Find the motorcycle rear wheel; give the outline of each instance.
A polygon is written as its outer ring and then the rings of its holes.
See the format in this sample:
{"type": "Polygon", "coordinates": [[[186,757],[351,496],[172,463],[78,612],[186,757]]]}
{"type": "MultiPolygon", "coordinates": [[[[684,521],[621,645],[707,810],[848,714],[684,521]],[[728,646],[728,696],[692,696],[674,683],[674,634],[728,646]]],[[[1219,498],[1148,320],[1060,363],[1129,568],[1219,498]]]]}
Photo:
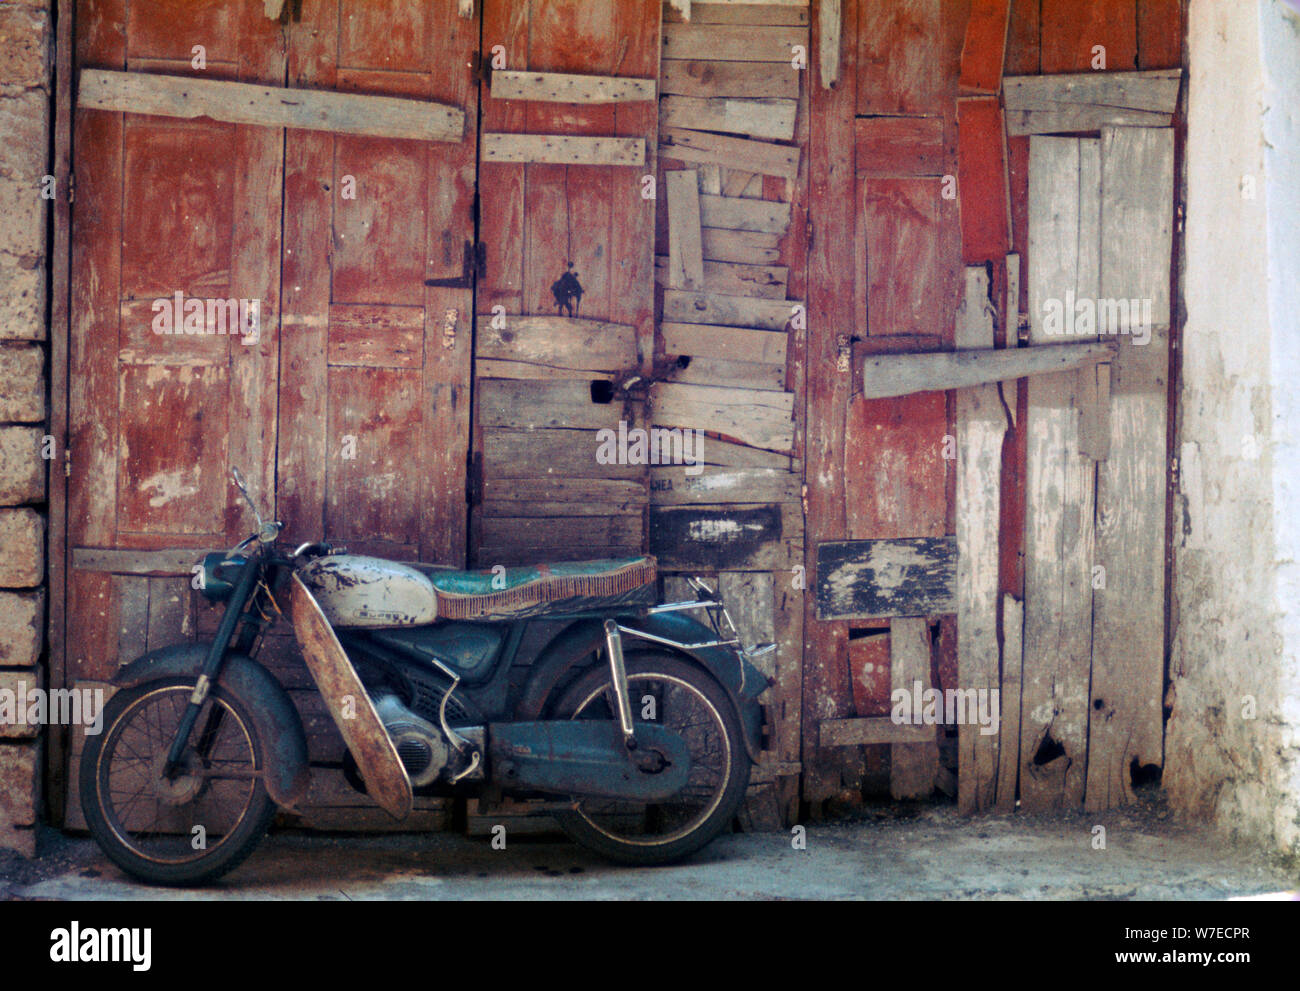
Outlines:
{"type": "MultiPolygon", "coordinates": [[[[651,722],[683,734],[691,750],[692,767],[686,788],[667,802],[653,804],[574,797],[574,810],[556,814],[561,828],[576,842],[611,859],[638,866],[675,862],[701,849],[730,825],[744,797],[752,767],[744,746],[741,724],[730,699],[711,674],[666,651],[628,651],[624,660],[635,722],[651,722]]],[[[556,718],[617,719],[608,666],[599,663],[577,679],[556,705],[556,718]]]]}
{"type": "Polygon", "coordinates": [[[194,688],[194,679],[171,678],[153,681],[116,693],[105,707],[102,734],[88,738],[80,767],[79,793],[88,828],[106,855],[120,868],[146,882],[162,885],[190,885],[208,882],[234,869],[251,854],[262,838],[277,808],[260,778],[266,767],[263,747],[246,703],[216,685],[210,690],[182,758],[181,772],[169,781],[161,773],[175,730],[194,688]]]}

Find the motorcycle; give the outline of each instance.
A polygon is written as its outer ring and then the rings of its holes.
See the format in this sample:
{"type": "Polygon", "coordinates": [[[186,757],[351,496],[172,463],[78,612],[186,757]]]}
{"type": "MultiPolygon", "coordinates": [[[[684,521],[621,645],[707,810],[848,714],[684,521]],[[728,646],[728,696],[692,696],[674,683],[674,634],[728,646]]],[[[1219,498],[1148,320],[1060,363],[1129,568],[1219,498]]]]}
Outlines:
{"type": "Polygon", "coordinates": [[[745,650],[723,603],[701,579],[688,579],[696,599],[660,604],[653,556],[471,571],[357,555],[321,542],[301,544],[291,553],[278,545],[283,523],[264,521],[237,468],[231,477],[257,521],[257,531],[229,551],[208,553],[195,571],[202,596],[225,607],[214,640],[154,650],[118,669],[100,735],[88,738],[80,769],[80,800],[90,831],[106,855],[123,870],[149,883],[183,885],[211,881],[240,865],[262,840],[278,807],[292,813],[307,791],[311,776],[303,723],[283,687],[256,657],[265,633],[287,606],[297,644],[348,750],[342,766],[347,780],[399,821],[410,815],[415,795],[530,799],[533,812],[553,816],[572,840],[617,862],[648,865],[676,861],[704,847],[733,821],[762,745],[762,713],[756,697],[771,683],[751,662],[774,645],[745,650]]]}

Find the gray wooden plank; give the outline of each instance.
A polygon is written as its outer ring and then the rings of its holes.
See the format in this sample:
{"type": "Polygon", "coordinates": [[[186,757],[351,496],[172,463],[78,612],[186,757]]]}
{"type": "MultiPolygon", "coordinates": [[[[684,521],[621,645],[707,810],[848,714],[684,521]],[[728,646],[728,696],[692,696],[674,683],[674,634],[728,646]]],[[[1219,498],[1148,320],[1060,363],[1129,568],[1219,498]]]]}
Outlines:
{"type": "Polygon", "coordinates": [[[460,142],[464,134],[464,113],[459,108],[426,101],[321,90],[289,89],[228,81],[85,68],[80,73],[77,99],[79,108],[187,118],[204,117],[231,123],[328,131],[334,133],[423,140],[460,142]]]}
{"type": "Polygon", "coordinates": [[[1164,554],[1169,337],[1167,326],[1173,191],[1173,132],[1135,129],[1130,133],[1105,129],[1102,138],[1102,297],[1152,296],[1156,301],[1147,344],[1139,344],[1146,334],[1120,334],[1121,347],[1111,370],[1109,441],[1106,460],[1097,466],[1097,562],[1104,569],[1103,585],[1093,592],[1093,648],[1087,806],[1091,809],[1109,808],[1132,801],[1130,766],[1162,763],[1162,704],[1164,597],[1164,554]],[[1128,242],[1123,254],[1111,242],[1118,237],[1128,242]]]}
{"type": "Polygon", "coordinates": [[[798,99],[800,71],[788,65],[783,71],[775,71],[773,66],[760,63],[706,59],[693,60],[664,58],[660,65],[660,87],[662,93],[706,97],[749,97],[798,99]]]}
{"type": "Polygon", "coordinates": [[[1038,348],[985,349],[942,352],[867,355],[863,367],[863,395],[867,398],[886,398],[928,391],[959,389],[1089,366],[1113,357],[1116,347],[1113,342],[1050,344],[1038,348]]]}
{"type": "Polygon", "coordinates": [[[933,741],[936,729],[932,726],[894,723],[889,716],[823,720],[819,725],[818,746],[824,747],[890,744],[924,744],[933,741]]]}
{"type": "MultiPolygon", "coordinates": [[[[720,572],[718,577],[720,594],[745,649],[753,650],[756,645],[776,643],[774,604],[774,575],[769,572],[720,572]]],[[[754,659],[755,666],[766,676],[774,677],[776,673],[776,652],[770,652],[754,659]]]]}
{"type": "Polygon", "coordinates": [[[802,304],[792,300],[774,300],[703,293],[694,293],[665,289],[662,320],[673,323],[708,324],[782,331],[794,316],[795,307],[802,304]]]}
{"type": "Polygon", "coordinates": [[[153,551],[109,548],[75,547],[73,551],[73,569],[78,570],[95,571],[126,575],[155,576],[188,576],[192,574],[192,567],[201,560],[206,552],[204,548],[178,548],[153,551]]]}
{"type": "Polygon", "coordinates": [[[662,126],[731,133],[753,138],[790,141],[794,138],[797,101],[767,98],[707,97],[666,94],[660,101],[660,121],[662,126]]]}
{"type": "Polygon", "coordinates": [[[650,503],[657,505],[676,505],[769,502],[800,503],[801,483],[799,476],[787,470],[776,468],[724,468],[705,465],[702,471],[695,472],[693,468],[671,466],[650,468],[650,503]]]}
{"type": "Polygon", "coordinates": [[[147,652],[147,644],[149,609],[149,578],[143,577],[114,575],[111,581],[118,607],[118,662],[123,665],[147,652]]]}
{"type": "MultiPolygon", "coordinates": [[[[996,386],[986,385],[957,391],[956,500],[958,689],[1000,694],[1000,660],[997,632],[1000,496],[1003,439],[1007,420],[996,386]]],[[[958,809],[966,815],[992,806],[996,793],[998,737],[970,721],[958,727],[958,809]]],[[[983,266],[966,269],[966,294],[959,311],[955,340],[959,347],[992,347],[995,333],[988,274],[983,266]]]]}
{"type": "Polygon", "coordinates": [[[704,264],[702,246],[699,180],[694,170],[676,170],[666,173],[669,251],[666,284],[672,288],[688,290],[703,290],[705,286],[704,264]]]}
{"type": "Polygon", "coordinates": [[[187,578],[150,578],[148,625],[147,632],[147,649],[151,651],[182,642],[187,639],[190,584],[187,578]]]}
{"type": "Polygon", "coordinates": [[[493,98],[567,103],[588,105],[650,101],[656,98],[656,80],[623,77],[511,70],[493,70],[490,80],[490,91],[493,98]]]}
{"type": "Polygon", "coordinates": [[[535,134],[482,133],[480,137],[483,161],[509,163],[538,163],[576,165],[640,166],[645,164],[645,141],[640,138],[601,136],[580,136],[560,134],[535,134]]]}
{"type": "Polygon", "coordinates": [[[611,371],[633,367],[636,362],[636,329],[630,325],[575,318],[507,314],[502,316],[480,315],[476,318],[475,357],[481,359],[495,359],[530,363],[577,371],[600,370],[611,371]]]}

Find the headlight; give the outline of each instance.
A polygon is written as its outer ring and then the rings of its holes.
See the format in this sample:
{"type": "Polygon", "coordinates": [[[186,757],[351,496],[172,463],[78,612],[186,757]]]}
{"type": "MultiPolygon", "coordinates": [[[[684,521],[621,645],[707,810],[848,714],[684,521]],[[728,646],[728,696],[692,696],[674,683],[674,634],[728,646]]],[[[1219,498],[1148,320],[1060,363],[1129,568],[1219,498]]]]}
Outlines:
{"type": "Polygon", "coordinates": [[[202,561],[202,584],[200,590],[202,595],[209,600],[215,602],[224,601],[230,597],[239,578],[240,570],[248,563],[246,558],[227,558],[226,553],[218,551],[206,554],[202,561]]]}

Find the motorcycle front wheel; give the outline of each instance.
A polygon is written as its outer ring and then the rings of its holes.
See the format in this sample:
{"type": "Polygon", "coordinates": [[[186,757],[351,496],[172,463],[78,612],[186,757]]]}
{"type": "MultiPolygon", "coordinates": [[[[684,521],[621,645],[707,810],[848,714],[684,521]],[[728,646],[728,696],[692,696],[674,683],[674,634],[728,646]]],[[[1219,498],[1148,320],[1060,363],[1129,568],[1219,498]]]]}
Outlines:
{"type": "Polygon", "coordinates": [[[106,855],[120,868],[149,883],[168,885],[198,884],[215,879],[241,864],[261,840],[276,809],[262,781],[266,758],[247,705],[217,685],[213,687],[203,705],[176,774],[169,778],[162,772],[170,745],[194,688],[194,679],[161,679],[115,693],[105,708],[102,734],[88,738],[80,767],[79,793],[88,828],[106,855]]]}
{"type": "MultiPolygon", "coordinates": [[[[626,863],[644,865],[671,863],[699,850],[730,825],[743,800],[752,767],[744,746],[741,725],[727,694],[709,673],[673,654],[657,651],[628,652],[624,661],[635,722],[650,722],[680,734],[686,740],[692,759],[687,785],[669,800],[652,804],[589,797],[575,798],[573,810],[556,815],[561,828],[576,842],[612,859],[626,863]]],[[[578,678],[557,704],[556,718],[617,720],[617,710],[607,665],[600,663],[578,678]]]]}

